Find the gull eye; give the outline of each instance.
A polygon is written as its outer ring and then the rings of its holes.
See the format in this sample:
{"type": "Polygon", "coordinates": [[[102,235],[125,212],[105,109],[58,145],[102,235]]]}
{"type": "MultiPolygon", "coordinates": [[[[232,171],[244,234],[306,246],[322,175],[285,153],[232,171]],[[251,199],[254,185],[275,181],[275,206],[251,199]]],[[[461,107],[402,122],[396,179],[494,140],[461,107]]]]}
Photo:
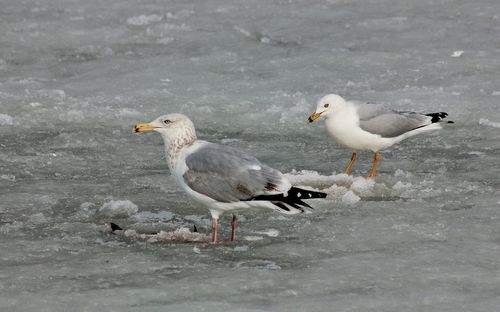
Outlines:
{"type": "Polygon", "coordinates": [[[172,121],[167,119],[163,121],[164,124],[168,124],[172,123],[172,121]]]}
{"type": "Polygon", "coordinates": [[[328,108],[329,106],[328,102],[327,104],[324,105],[324,108],[328,108]]]}

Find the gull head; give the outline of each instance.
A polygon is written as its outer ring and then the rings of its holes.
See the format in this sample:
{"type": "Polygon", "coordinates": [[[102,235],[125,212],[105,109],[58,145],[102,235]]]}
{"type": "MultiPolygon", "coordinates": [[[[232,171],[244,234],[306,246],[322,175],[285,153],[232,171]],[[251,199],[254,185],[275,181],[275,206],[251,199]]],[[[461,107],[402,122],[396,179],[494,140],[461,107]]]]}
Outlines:
{"type": "Polygon", "coordinates": [[[191,120],[186,116],[178,113],[174,113],[161,116],[152,121],[148,123],[139,123],[134,126],[134,133],[141,133],[153,131],[160,133],[165,140],[170,141],[180,137],[193,137],[195,140],[196,138],[194,126],[191,120]]]}
{"type": "Polygon", "coordinates": [[[342,107],[345,101],[341,96],[334,94],[328,94],[319,100],[315,111],[308,119],[308,123],[312,123],[317,119],[321,117],[327,118],[339,108],[342,107]]]}

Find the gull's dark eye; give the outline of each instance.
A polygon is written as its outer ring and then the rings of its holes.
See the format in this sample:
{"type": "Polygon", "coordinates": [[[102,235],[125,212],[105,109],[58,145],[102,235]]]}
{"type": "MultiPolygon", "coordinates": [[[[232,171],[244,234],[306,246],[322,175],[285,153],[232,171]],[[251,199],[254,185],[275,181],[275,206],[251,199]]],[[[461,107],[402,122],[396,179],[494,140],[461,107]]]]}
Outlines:
{"type": "Polygon", "coordinates": [[[173,121],[167,119],[163,121],[164,124],[168,124],[172,122],[173,121]]]}
{"type": "Polygon", "coordinates": [[[329,106],[328,102],[327,104],[324,105],[324,108],[328,108],[329,106]]]}

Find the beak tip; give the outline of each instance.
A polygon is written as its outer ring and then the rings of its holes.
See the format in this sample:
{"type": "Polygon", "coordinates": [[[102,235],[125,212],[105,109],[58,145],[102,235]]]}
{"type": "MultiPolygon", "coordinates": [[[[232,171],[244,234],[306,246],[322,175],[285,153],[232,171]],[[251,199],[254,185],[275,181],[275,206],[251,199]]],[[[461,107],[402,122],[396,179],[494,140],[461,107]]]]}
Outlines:
{"type": "Polygon", "coordinates": [[[316,113],[311,114],[308,119],[308,124],[310,124],[320,117],[322,113],[318,113],[314,112],[316,113]]]}
{"type": "Polygon", "coordinates": [[[150,124],[144,123],[145,124],[139,123],[140,124],[136,124],[133,128],[133,133],[137,133],[139,134],[151,131],[155,131],[154,130],[159,127],[156,127],[150,124]]]}

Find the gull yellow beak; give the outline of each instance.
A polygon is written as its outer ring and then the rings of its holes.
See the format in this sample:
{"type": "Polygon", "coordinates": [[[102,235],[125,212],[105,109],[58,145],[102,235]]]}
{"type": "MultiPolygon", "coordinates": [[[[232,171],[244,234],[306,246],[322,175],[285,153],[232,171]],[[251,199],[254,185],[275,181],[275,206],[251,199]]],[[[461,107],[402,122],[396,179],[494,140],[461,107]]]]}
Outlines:
{"type": "Polygon", "coordinates": [[[134,130],[132,130],[136,133],[140,133],[152,131],[157,127],[151,125],[147,123],[139,123],[134,126],[134,130]]]}
{"type": "Polygon", "coordinates": [[[311,114],[309,118],[308,117],[308,122],[309,124],[313,122],[321,116],[321,113],[316,113],[316,112],[312,114],[311,114]]]}

